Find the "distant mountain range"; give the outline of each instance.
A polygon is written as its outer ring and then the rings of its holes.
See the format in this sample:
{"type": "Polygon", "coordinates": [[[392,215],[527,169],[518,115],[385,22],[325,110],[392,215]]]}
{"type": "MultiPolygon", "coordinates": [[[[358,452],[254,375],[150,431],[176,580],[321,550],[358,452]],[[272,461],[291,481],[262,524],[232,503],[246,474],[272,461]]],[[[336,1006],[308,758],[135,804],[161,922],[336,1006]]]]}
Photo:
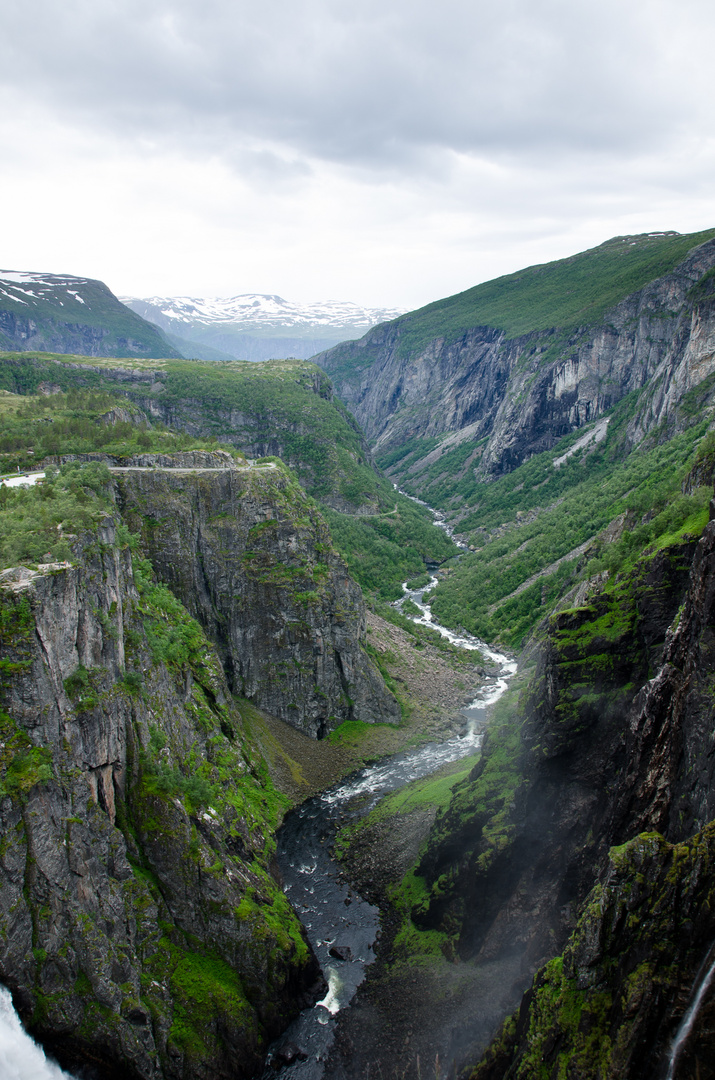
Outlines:
{"type": "Polygon", "coordinates": [[[33,350],[94,356],[132,356],[150,358],[179,357],[181,352],[170,345],[159,329],[125,307],[102,281],[67,275],[0,270],[0,350],[13,351],[33,350]]]}
{"type": "Polygon", "coordinates": [[[276,295],[249,293],[227,298],[165,297],[120,297],[122,303],[143,318],[160,327],[170,342],[185,355],[208,359],[260,360],[286,357],[307,358],[338,343],[360,337],[373,326],[397,318],[405,310],[393,308],[368,308],[349,302],[327,301],[301,305],[292,303],[276,295]]]}
{"type": "Polygon", "coordinates": [[[358,338],[379,323],[391,320],[404,313],[402,309],[368,308],[348,302],[321,302],[304,305],[293,304],[276,295],[246,294],[229,298],[153,297],[145,299],[133,297],[117,298],[102,281],[76,276],[0,269],[0,351],[42,351],[77,355],[161,358],[197,358],[209,360],[259,360],[290,357],[307,358],[336,344],[358,338]]]}

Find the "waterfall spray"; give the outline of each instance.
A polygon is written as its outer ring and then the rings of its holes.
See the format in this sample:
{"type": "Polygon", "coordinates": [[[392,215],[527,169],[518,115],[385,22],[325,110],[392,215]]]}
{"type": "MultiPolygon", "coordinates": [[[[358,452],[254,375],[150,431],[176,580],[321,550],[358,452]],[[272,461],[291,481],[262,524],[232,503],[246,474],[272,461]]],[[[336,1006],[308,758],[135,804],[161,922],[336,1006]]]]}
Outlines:
{"type": "Polygon", "coordinates": [[[41,1047],[37,1045],[25,1031],[13,1006],[10,992],[4,987],[0,986],[0,1076],[5,1080],[74,1080],[70,1075],[61,1070],[59,1066],[47,1059],[41,1047]]]}
{"type": "Polygon", "coordinates": [[[674,1080],[675,1070],[680,1053],[690,1035],[703,1000],[709,989],[715,976],[715,943],[709,950],[698,972],[694,985],[694,989],[691,995],[692,1000],[681,1022],[672,1045],[670,1055],[666,1080],[674,1080]]]}

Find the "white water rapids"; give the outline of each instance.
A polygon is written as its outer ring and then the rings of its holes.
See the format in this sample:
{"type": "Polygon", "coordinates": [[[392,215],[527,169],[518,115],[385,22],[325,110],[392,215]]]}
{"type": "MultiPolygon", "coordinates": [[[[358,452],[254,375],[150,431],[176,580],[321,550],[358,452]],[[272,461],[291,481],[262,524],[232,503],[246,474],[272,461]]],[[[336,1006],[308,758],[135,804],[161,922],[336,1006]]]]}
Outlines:
{"type": "MultiPolygon", "coordinates": [[[[434,621],[427,597],[439,580],[434,573],[426,586],[412,590],[403,584],[404,597],[394,605],[399,608],[408,598],[420,610],[420,615],[405,613],[412,621],[432,628],[458,647],[481,654],[492,670],[473,701],[464,708],[465,731],[441,743],[426,744],[369,766],[305,803],[288,815],[278,835],[277,859],[283,876],[285,892],[302,922],[328,984],[328,994],[311,1009],[306,1009],[272,1047],[264,1080],[271,1080],[282,1061],[291,1060],[281,1071],[281,1080],[320,1080],[333,1041],[337,1012],[349,1005],[375,956],[374,947],[379,928],[379,911],[343,883],[341,872],[330,853],[338,828],[349,818],[367,814],[383,796],[430,774],[446,764],[474,754],[480,747],[488,708],[502,696],[517,667],[515,660],[497,651],[466,632],[456,633],[434,621]],[[336,946],[350,953],[344,960],[329,951],[336,946]]],[[[437,524],[453,535],[439,512],[432,511],[437,524]]]]}

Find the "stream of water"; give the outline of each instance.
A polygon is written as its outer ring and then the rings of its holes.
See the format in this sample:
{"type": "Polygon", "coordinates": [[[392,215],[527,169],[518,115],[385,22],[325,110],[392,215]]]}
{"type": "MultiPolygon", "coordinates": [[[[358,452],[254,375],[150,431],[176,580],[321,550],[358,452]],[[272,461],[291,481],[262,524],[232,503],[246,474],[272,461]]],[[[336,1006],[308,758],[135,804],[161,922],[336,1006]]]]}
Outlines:
{"type": "Polygon", "coordinates": [[[11,995],[7,989],[0,987],[0,1077],[4,1080],[73,1080],[70,1076],[45,1057],[43,1050],[24,1031],[18,1016],[13,1007],[11,995]]]}
{"type": "Polygon", "coordinates": [[[709,951],[695,981],[691,1002],[682,1020],[675,1037],[670,1052],[666,1080],[674,1080],[679,1057],[693,1030],[696,1020],[704,999],[715,977],[715,944],[709,951]]]}
{"type": "MultiPolygon", "coordinates": [[[[330,854],[338,828],[352,817],[365,815],[383,796],[448,764],[478,751],[488,709],[504,693],[517,662],[464,632],[458,634],[434,622],[427,597],[439,579],[435,573],[425,587],[410,590],[404,585],[404,595],[397,607],[409,598],[422,614],[410,618],[435,630],[458,647],[480,653],[491,670],[474,700],[464,708],[465,724],[463,732],[440,743],[425,744],[363,769],[289,813],[278,834],[277,858],[283,876],[285,893],[300,918],[323,971],[329,989],[322,1001],[302,1013],[271,1049],[264,1077],[268,1080],[281,1067],[280,1080],[316,1080],[323,1075],[323,1063],[332,1044],[337,1013],[350,1003],[374,958],[379,928],[379,911],[343,882],[339,867],[330,854]]],[[[4,1080],[60,1080],[69,1076],[48,1060],[22,1028],[7,991],[0,987],[0,1077],[4,1080]]],[[[433,511],[435,522],[452,536],[452,531],[438,512],[433,511]]]]}
{"type": "MultiPolygon", "coordinates": [[[[439,578],[433,573],[427,586],[412,590],[403,585],[404,597],[395,605],[400,608],[407,598],[420,610],[420,616],[408,615],[417,623],[429,626],[458,647],[481,653],[491,670],[474,700],[464,708],[465,726],[462,734],[399,754],[362,770],[305,803],[289,814],[279,832],[277,858],[284,880],[284,890],[304,926],[328,984],[328,993],[314,1008],[305,1010],[271,1049],[263,1080],[268,1080],[282,1067],[281,1080],[318,1080],[323,1075],[324,1063],[333,1041],[337,1013],[350,1003],[375,956],[375,945],[379,930],[379,911],[344,883],[339,868],[330,853],[338,828],[352,818],[366,815],[383,796],[414,780],[430,775],[443,765],[475,753],[480,746],[488,708],[501,697],[517,667],[515,660],[493,649],[466,632],[456,633],[434,621],[428,599],[439,578]]],[[[436,523],[452,535],[450,528],[439,513],[432,510],[436,523]]],[[[464,551],[465,545],[455,541],[464,551]]]]}

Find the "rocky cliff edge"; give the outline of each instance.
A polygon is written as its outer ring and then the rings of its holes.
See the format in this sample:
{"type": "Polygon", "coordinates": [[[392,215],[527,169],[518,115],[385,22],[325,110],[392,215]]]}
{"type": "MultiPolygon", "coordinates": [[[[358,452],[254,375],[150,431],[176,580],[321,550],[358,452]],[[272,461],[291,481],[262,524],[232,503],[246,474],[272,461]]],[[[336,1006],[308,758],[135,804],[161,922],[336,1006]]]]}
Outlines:
{"type": "Polygon", "coordinates": [[[160,576],[200,622],[219,650],[230,688],[312,737],[322,737],[344,721],[398,722],[401,710],[362,646],[366,632],[366,614],[361,592],[332,546],[328,529],[314,502],[280,463],[240,467],[225,454],[201,454],[195,468],[186,465],[187,454],[176,456],[175,468],[149,467],[149,454],[140,466],[114,470],[121,514],[160,576]]]}
{"type": "Polygon", "coordinates": [[[130,550],[119,543],[114,520],[108,516],[72,566],[57,564],[3,571],[0,587],[2,709],[0,719],[0,974],[29,1028],[68,1068],[96,1067],[102,1075],[157,1080],[251,1076],[260,1065],[265,1047],[310,995],[319,972],[296,919],[270,873],[274,829],[286,803],[270,786],[259,757],[251,751],[213,646],[168,589],[153,580],[146,560],[133,565],[130,550]]]}

